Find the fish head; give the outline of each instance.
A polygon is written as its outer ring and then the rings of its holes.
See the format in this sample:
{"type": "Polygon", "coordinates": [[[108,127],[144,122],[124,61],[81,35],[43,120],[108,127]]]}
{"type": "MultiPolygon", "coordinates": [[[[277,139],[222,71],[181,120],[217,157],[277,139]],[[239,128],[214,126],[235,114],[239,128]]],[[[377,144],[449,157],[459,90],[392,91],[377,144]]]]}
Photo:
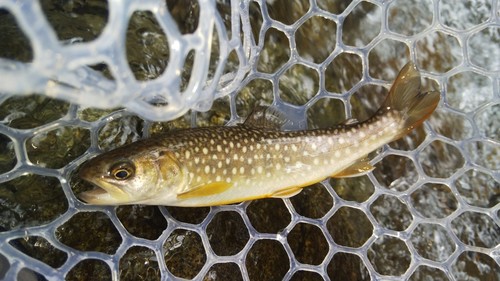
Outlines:
{"type": "Polygon", "coordinates": [[[174,201],[177,195],[177,191],[182,188],[186,181],[186,174],[180,163],[175,157],[173,152],[165,149],[136,150],[130,148],[119,149],[100,155],[90,160],[82,166],[79,172],[80,178],[89,182],[96,186],[96,189],[78,194],[80,198],[89,204],[100,205],[148,204],[154,204],[160,197],[163,202],[174,201]]]}

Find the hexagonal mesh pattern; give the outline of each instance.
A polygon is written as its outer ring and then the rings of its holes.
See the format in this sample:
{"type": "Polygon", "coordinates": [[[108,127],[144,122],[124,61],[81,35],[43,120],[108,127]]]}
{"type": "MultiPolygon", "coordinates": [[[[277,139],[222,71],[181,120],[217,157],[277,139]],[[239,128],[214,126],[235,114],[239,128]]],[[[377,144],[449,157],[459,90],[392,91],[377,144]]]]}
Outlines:
{"type": "Polygon", "coordinates": [[[497,0],[472,2],[444,0],[352,1],[166,1],[24,1],[0,0],[0,33],[7,39],[0,42],[0,242],[0,280],[153,280],[168,279],[229,280],[401,280],[500,280],[500,59],[500,4],[497,0]],[[372,156],[376,170],[364,177],[326,180],[303,190],[299,195],[289,199],[267,199],[209,208],[182,208],[146,206],[99,207],[86,205],[74,195],[90,187],[73,175],[79,165],[99,152],[179,127],[231,124],[241,121],[257,103],[271,103],[291,118],[290,129],[327,127],[351,117],[363,121],[378,108],[399,68],[412,59],[421,70],[425,88],[441,89],[442,101],[432,117],[407,137],[387,145],[372,156]],[[131,110],[151,120],[172,119],[191,109],[188,114],[169,122],[153,122],[134,115],[131,110]],[[81,105],[103,108],[122,106],[129,110],[85,108],[81,105]],[[206,114],[195,111],[209,108],[214,98],[218,98],[206,114]],[[56,100],[55,95],[73,103],[56,100]]]}

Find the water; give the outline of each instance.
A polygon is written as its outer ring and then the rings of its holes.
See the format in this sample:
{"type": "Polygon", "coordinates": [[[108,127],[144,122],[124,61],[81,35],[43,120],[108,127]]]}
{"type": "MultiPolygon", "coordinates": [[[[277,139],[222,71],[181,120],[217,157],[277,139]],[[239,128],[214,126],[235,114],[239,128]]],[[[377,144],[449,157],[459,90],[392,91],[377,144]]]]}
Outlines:
{"type": "MultiPolygon", "coordinates": [[[[0,253],[0,279],[38,278],[80,280],[91,277],[97,280],[121,279],[126,280],[172,278],[267,280],[287,279],[302,280],[358,280],[399,278],[449,280],[500,280],[499,235],[499,133],[497,108],[500,103],[497,61],[492,59],[499,51],[498,1],[480,1],[470,4],[441,1],[435,6],[432,1],[418,2],[408,0],[384,3],[319,1],[311,7],[310,1],[249,2],[251,30],[257,44],[251,47],[259,55],[249,62],[255,65],[229,95],[218,99],[208,112],[191,111],[173,121],[153,123],[122,109],[93,109],[43,96],[2,96],[0,107],[0,201],[0,253]],[[184,127],[232,124],[241,121],[258,103],[273,104],[294,120],[290,128],[321,128],[340,123],[347,118],[367,119],[380,105],[395,74],[409,60],[415,60],[424,75],[424,89],[441,89],[443,98],[437,111],[424,126],[373,155],[376,171],[366,176],[350,179],[332,179],[308,188],[292,199],[268,199],[210,208],[185,208],[132,206],[110,207],[86,206],[74,195],[91,187],[73,175],[80,164],[100,151],[106,151],[141,138],[184,127]]],[[[152,12],[136,12],[131,17],[125,39],[126,60],[136,80],[152,81],[166,72],[173,52],[164,45],[169,40],[152,12]]],[[[96,40],[110,18],[109,6],[100,1],[42,1],[42,7],[59,40],[66,46],[96,40]]],[[[0,31],[5,37],[0,46],[0,57],[26,62],[34,60],[33,44],[16,25],[14,16],[4,9],[0,14],[0,31]]],[[[192,32],[199,25],[197,1],[179,3],[168,0],[168,7],[182,34],[192,32]]],[[[125,65],[110,65],[104,61],[90,66],[100,74],[105,89],[115,89],[114,81],[123,79],[115,69],[125,65]]],[[[179,84],[187,88],[194,57],[189,54],[179,84]]],[[[231,26],[230,7],[218,4],[225,26],[231,26]]],[[[227,73],[239,67],[239,59],[233,54],[229,59],[227,73]]],[[[216,60],[211,58],[211,74],[215,70],[216,60]]],[[[221,42],[212,42],[217,51],[221,42]]]]}

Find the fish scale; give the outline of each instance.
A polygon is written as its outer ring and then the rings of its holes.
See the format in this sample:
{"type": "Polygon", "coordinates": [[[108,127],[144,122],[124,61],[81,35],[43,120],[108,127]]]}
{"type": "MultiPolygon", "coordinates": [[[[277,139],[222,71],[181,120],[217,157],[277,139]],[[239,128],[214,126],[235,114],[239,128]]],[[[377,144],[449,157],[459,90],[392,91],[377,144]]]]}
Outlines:
{"type": "Polygon", "coordinates": [[[368,154],[387,143],[402,137],[425,120],[435,109],[439,101],[439,92],[420,93],[420,76],[414,65],[410,63],[403,68],[394,83],[385,102],[375,115],[366,121],[323,129],[296,131],[280,131],[279,128],[285,121],[280,113],[270,108],[257,108],[242,125],[230,127],[213,127],[184,129],[137,142],[98,156],[87,163],[80,171],[80,177],[99,187],[79,195],[83,200],[92,204],[138,204],[188,206],[211,206],[269,197],[289,197],[295,195],[304,187],[330,177],[347,177],[365,174],[373,169],[367,158],[368,154]]]}
{"type": "MultiPolygon", "coordinates": [[[[191,129],[179,131],[173,135],[163,139],[162,145],[167,147],[176,148],[175,157],[184,164],[189,177],[186,189],[179,192],[186,192],[193,186],[202,186],[216,182],[226,182],[232,184],[232,188],[244,191],[248,198],[252,198],[264,192],[270,197],[296,183],[299,178],[307,183],[321,180],[329,176],[334,175],[348,167],[359,158],[388,142],[398,129],[399,117],[393,112],[386,112],[365,123],[348,126],[341,126],[325,129],[292,132],[272,131],[265,128],[255,128],[244,126],[191,129]]],[[[235,199],[224,197],[221,201],[230,201],[235,199]]],[[[206,197],[198,199],[206,200],[211,197],[206,197]]]]}

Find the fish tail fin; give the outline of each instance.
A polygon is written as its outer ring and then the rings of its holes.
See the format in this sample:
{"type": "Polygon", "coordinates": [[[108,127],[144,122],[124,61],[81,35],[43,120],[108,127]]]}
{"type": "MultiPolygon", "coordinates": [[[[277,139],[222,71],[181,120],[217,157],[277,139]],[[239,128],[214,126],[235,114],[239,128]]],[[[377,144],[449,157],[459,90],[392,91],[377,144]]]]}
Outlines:
{"type": "Polygon", "coordinates": [[[411,61],[402,68],[394,82],[384,103],[380,110],[385,111],[394,110],[398,112],[403,119],[402,131],[400,136],[405,135],[414,128],[418,126],[430,116],[438,105],[440,98],[440,91],[421,92],[421,76],[415,65],[411,61]]]}

